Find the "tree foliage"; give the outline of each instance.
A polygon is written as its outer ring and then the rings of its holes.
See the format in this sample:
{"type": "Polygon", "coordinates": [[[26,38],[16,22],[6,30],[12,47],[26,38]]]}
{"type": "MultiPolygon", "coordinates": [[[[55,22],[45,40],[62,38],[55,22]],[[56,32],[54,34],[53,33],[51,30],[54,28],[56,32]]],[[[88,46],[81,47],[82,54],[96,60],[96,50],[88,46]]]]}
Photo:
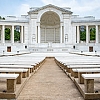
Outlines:
{"type": "Polygon", "coordinates": [[[5,20],[5,18],[0,16],[0,20],[5,20]]]}
{"type": "MultiPolygon", "coordinates": [[[[5,40],[11,40],[11,36],[10,33],[11,33],[9,28],[5,28],[5,40]]],[[[19,32],[15,30],[14,31],[14,41],[20,41],[20,32],[19,32]]]]}
{"type": "Polygon", "coordinates": [[[83,30],[85,31],[80,31],[80,40],[82,41],[86,41],[86,29],[83,30]]]}
{"type": "Polygon", "coordinates": [[[19,32],[15,30],[14,31],[14,41],[20,41],[20,32],[19,32]]]}
{"type": "MultiPolygon", "coordinates": [[[[95,40],[95,35],[96,37],[95,33],[96,35],[96,28],[91,28],[90,31],[90,40],[95,40]]],[[[80,29],[80,40],[82,41],[86,41],[86,29],[83,30],[85,31],[81,31],[80,29]]]]}
{"type": "Polygon", "coordinates": [[[91,28],[90,31],[90,40],[95,40],[96,29],[95,28],[91,28]]]}
{"type": "Polygon", "coordinates": [[[5,28],[5,40],[10,40],[10,29],[9,28],[5,28]]]}

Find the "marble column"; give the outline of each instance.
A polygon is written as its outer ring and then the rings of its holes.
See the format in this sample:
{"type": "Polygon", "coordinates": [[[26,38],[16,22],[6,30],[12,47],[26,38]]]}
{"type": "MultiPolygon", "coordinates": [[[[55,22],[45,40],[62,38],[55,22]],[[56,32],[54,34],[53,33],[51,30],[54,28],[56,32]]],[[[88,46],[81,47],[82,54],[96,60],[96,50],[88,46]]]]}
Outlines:
{"type": "Polygon", "coordinates": [[[40,43],[40,23],[38,23],[38,43],[40,43]]]}
{"type": "Polygon", "coordinates": [[[21,33],[20,38],[22,44],[23,42],[23,26],[21,26],[21,31],[20,35],[21,33]]]}
{"type": "Polygon", "coordinates": [[[5,25],[2,25],[2,31],[1,40],[2,42],[0,43],[5,43],[5,25]]]}
{"type": "Polygon", "coordinates": [[[60,43],[62,43],[62,24],[61,22],[60,31],[60,43]]]}
{"type": "Polygon", "coordinates": [[[89,35],[89,29],[87,24],[86,29],[86,43],[89,43],[89,37],[90,33],[89,35]]]}
{"type": "Polygon", "coordinates": [[[81,42],[80,41],[80,35],[79,26],[77,26],[77,43],[81,42]]]}
{"type": "Polygon", "coordinates": [[[45,29],[45,44],[46,42],[46,27],[45,29]]]}
{"type": "Polygon", "coordinates": [[[10,30],[12,30],[11,35],[11,43],[14,43],[14,25],[12,25],[12,29],[10,30]]]}
{"type": "Polygon", "coordinates": [[[98,25],[96,25],[96,43],[98,43],[98,25]]]}

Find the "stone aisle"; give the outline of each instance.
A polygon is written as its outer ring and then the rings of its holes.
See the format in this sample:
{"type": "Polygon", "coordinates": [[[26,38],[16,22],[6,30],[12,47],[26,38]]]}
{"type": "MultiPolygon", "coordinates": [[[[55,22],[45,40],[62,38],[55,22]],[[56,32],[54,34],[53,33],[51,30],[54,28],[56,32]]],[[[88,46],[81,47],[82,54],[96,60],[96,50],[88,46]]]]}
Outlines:
{"type": "Polygon", "coordinates": [[[41,67],[38,71],[38,72],[33,75],[29,80],[20,94],[17,100],[84,100],[82,96],[81,95],[72,81],[67,76],[56,64],[53,58],[48,58],[45,63],[41,67]]]}

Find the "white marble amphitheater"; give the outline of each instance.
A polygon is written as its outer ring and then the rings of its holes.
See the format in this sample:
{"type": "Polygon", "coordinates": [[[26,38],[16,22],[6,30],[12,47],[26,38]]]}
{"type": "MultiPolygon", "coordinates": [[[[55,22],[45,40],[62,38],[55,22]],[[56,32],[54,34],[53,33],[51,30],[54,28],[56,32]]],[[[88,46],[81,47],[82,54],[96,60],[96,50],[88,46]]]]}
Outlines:
{"type": "Polygon", "coordinates": [[[73,13],[69,7],[65,7],[63,8],[53,5],[50,4],[42,7],[34,7],[30,8],[30,10],[27,15],[23,15],[19,18],[13,16],[9,16],[4,20],[0,20],[0,52],[8,52],[6,51],[16,52],[22,50],[29,50],[32,52],[66,52],[78,50],[79,51],[100,51],[100,20],[94,19],[96,18],[92,16],[80,17],[76,15],[73,15],[73,13]],[[83,26],[86,30],[86,41],[81,41],[80,38],[80,28],[81,30],[83,26]],[[14,29],[16,29],[20,31],[20,41],[16,42],[14,40],[14,29]],[[10,41],[5,40],[5,28],[9,28],[11,31],[10,36],[11,34],[11,38],[10,41]],[[95,36],[95,40],[93,41],[90,40],[90,28],[95,28],[96,30],[95,36]]]}

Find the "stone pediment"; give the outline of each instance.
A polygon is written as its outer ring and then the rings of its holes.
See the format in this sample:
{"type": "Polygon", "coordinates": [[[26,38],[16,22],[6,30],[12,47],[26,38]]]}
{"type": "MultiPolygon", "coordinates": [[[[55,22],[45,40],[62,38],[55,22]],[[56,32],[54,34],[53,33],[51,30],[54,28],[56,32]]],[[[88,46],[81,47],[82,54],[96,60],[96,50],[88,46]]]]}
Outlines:
{"type": "Polygon", "coordinates": [[[28,14],[37,13],[41,10],[43,10],[47,8],[54,8],[58,10],[62,11],[62,13],[72,14],[72,12],[71,11],[64,8],[59,7],[51,4],[41,7],[34,8],[29,11],[28,14]]]}

